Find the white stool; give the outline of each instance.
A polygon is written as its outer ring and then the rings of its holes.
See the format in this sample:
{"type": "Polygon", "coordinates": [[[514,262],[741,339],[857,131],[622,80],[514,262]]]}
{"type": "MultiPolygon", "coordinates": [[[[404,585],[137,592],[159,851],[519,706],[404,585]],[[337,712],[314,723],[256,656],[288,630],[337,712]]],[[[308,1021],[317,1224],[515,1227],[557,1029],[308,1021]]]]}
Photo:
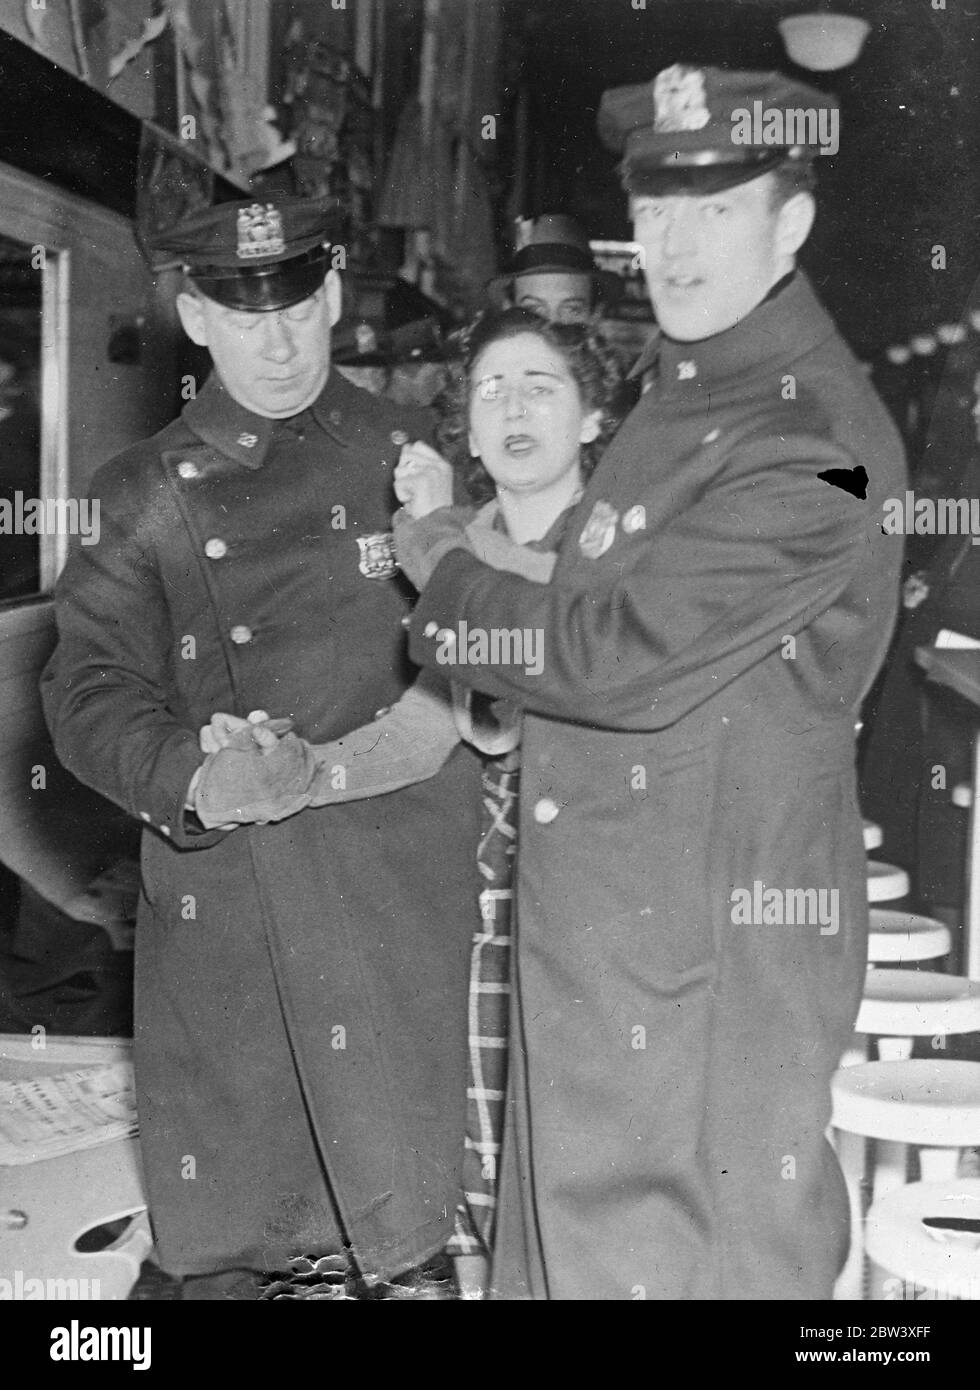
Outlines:
{"type": "Polygon", "coordinates": [[[951,948],[951,937],[948,927],[938,920],[918,914],[888,909],[874,908],[869,915],[868,960],[872,963],[906,963],[939,958],[948,954],[951,948]]]}
{"type": "Polygon", "coordinates": [[[872,903],[897,900],[906,897],[911,889],[908,874],[902,868],[879,861],[867,860],[868,901],[872,903]]]}
{"type": "Polygon", "coordinates": [[[864,847],[867,852],[880,848],[883,842],[883,833],[881,827],[875,823],[865,819],[863,822],[863,837],[864,847]]]}
{"type": "Polygon", "coordinates": [[[855,1027],[857,1034],[879,1038],[879,1055],[882,1060],[894,1061],[909,1057],[913,1038],[922,1035],[932,1037],[980,1031],[980,984],[958,977],[930,971],[887,969],[869,969],[866,977],[864,992],[855,1027]]]}
{"type": "Polygon", "coordinates": [[[835,1297],[841,1300],[859,1298],[862,1246],[861,1184],[864,1173],[866,1138],[877,1140],[873,1178],[874,1201],[905,1183],[908,1144],[918,1145],[922,1179],[929,1181],[954,1181],[960,1149],[980,1144],[980,1063],[949,1060],[911,1059],[865,1063],[839,1069],[831,1080],[832,1127],[837,1133],[837,1150],[848,1191],[851,1216],[851,1248],[845,1268],[837,1282],[835,1297]]]}
{"type": "MultiPolygon", "coordinates": [[[[139,1276],[141,1262],[152,1250],[137,1138],[124,1138],[37,1161],[0,1167],[0,1275],[25,1287],[13,1297],[36,1297],[40,1287],[44,1298],[125,1300],[139,1276]],[[120,1236],[106,1249],[81,1252],[75,1243],[89,1230],[127,1217],[133,1218],[120,1236]]],[[[0,1080],[16,1080],[118,1062],[130,1065],[131,1043],[122,1039],[47,1037],[44,1048],[36,1051],[31,1036],[0,1034],[0,1080]]]]}
{"type": "Polygon", "coordinates": [[[871,1206],[865,1224],[865,1249],[870,1260],[892,1278],[885,1278],[883,1292],[886,1298],[907,1297],[905,1285],[913,1285],[913,1298],[923,1288],[940,1297],[980,1301],[980,1231],[959,1231],[927,1226],[924,1221],[965,1220],[980,1222],[980,1180],[974,1179],[948,1183],[913,1183],[887,1194],[871,1206]]]}

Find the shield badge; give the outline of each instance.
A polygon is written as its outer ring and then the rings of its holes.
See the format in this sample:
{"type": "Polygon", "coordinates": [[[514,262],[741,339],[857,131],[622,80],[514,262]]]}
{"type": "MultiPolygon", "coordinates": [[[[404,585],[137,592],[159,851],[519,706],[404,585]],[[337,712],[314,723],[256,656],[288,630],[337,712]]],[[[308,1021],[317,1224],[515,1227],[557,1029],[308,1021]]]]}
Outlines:
{"type": "Polygon", "coordinates": [[[237,258],[242,259],[282,255],[285,247],[281,215],[271,202],[264,207],[257,202],[246,208],[240,208],[237,215],[237,258]]]}
{"type": "Polygon", "coordinates": [[[606,553],[615,540],[619,513],[607,502],[600,499],[595,503],[588,521],[579,538],[579,548],[587,558],[596,559],[606,553]]]}
{"type": "Polygon", "coordinates": [[[660,72],[652,84],[655,113],[654,130],[659,133],[694,131],[701,129],[709,123],[710,115],[707,107],[703,72],[698,69],[677,64],[660,72]]]}
{"type": "Polygon", "coordinates": [[[358,568],[362,575],[370,579],[386,579],[391,577],[397,572],[397,565],[393,532],[372,533],[357,539],[360,556],[358,568]]]}

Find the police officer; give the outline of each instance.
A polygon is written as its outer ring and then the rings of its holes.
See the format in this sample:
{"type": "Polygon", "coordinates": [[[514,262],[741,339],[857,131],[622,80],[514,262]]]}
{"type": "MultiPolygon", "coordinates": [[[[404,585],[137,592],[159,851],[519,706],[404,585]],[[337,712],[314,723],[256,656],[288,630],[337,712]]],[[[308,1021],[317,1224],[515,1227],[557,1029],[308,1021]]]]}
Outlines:
{"type": "Polygon", "coordinates": [[[215,710],[286,717],[311,740],[336,738],[396,700],[410,679],[404,651],[408,590],[396,572],[389,528],[391,475],[403,442],[428,433],[428,416],[369,397],[331,370],[331,331],[340,311],[340,278],[330,266],[331,207],[323,201],[228,203],[197,213],[152,244],[156,266],[182,264],[188,278],[176,304],[187,335],[210,351],[215,370],[177,421],[104,465],[92,484],[101,505],[102,541],[72,554],[57,590],[58,646],[43,677],[47,713],[60,757],[71,771],[144,823],[136,961],[135,1057],[143,1159],[159,1261],[193,1297],[256,1297],[268,1272],[289,1272],[296,1257],[336,1254],[366,1283],[403,1276],[438,1254],[452,1228],[464,1123],[465,1015],[469,944],[476,917],[474,875],[479,789],[477,760],[462,750],[432,782],[376,800],[303,815],[283,825],[206,831],[186,807],[202,755],[197,734],[215,710]]]}
{"type": "Polygon", "coordinates": [[[443,509],[416,523],[395,519],[399,556],[424,590],[411,625],[411,652],[428,665],[470,630],[539,629],[544,643],[543,671],[460,660],[453,677],[525,705],[512,1119],[501,1174],[495,1286],[503,1298],[829,1299],[847,1247],[847,1195],[826,1134],[830,1078],[851,1035],[866,969],[866,871],[853,768],[855,715],[886,650],[896,607],[901,544],[881,533],[882,502],[905,486],[902,447],[889,417],[795,262],[815,212],[810,185],[815,149],[785,113],[811,109],[829,131],[837,103],[782,76],[675,65],[650,82],[605,93],[599,131],[618,153],[661,337],[639,370],[655,364],[654,380],[604,455],[568,528],[550,586],[492,572],[453,545],[454,517],[443,509]],[[758,139],[744,122],[759,110],[758,139]]]}
{"type": "Polygon", "coordinates": [[[487,283],[487,295],[494,307],[519,306],[556,322],[584,322],[618,299],[621,285],[617,276],[595,265],[587,235],[579,223],[565,214],[546,214],[519,223],[518,247],[506,271],[487,283]]]}

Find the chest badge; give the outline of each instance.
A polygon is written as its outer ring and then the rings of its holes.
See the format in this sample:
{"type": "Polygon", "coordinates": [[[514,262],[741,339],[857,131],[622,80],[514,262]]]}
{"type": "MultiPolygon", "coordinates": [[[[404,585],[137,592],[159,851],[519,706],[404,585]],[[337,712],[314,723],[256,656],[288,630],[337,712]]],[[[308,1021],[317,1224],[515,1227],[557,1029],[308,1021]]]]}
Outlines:
{"type": "Polygon", "coordinates": [[[358,567],[361,574],[370,579],[388,579],[396,573],[397,567],[393,533],[383,532],[356,538],[360,554],[358,567]]]}
{"type": "Polygon", "coordinates": [[[626,534],[633,534],[646,528],[646,514],[644,506],[637,504],[629,508],[623,516],[622,521],[622,528],[626,534]]]}
{"type": "Polygon", "coordinates": [[[607,552],[614,540],[619,517],[615,509],[607,502],[600,499],[595,503],[588,521],[579,538],[579,548],[587,558],[597,559],[607,552]]]}

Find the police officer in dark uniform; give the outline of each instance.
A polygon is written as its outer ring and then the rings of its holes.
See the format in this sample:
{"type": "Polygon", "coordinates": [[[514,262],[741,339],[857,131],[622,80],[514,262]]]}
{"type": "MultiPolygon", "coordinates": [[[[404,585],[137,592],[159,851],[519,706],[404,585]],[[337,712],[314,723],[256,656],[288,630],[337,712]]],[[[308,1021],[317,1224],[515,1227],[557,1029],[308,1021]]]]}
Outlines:
{"type": "Polygon", "coordinates": [[[103,466],[91,488],[101,507],[101,544],[75,550],[57,587],[58,646],[42,679],[46,710],[59,754],[69,770],[145,823],[136,950],[136,1079],[149,1205],[161,1267],[184,1278],[187,1297],[257,1297],[261,1278],[302,1256],[343,1255],[362,1284],[403,1277],[439,1253],[450,1231],[458,1193],[465,1106],[465,1018],[469,945],[477,914],[474,876],[480,768],[462,749],[436,779],[381,799],[308,813],[280,825],[206,831],[186,807],[202,754],[198,734],[214,711],[283,717],[311,741],[334,739],[397,700],[411,677],[404,650],[409,591],[396,570],[390,534],[391,475],[403,442],[429,433],[428,416],[372,398],[331,370],[331,329],[340,311],[340,278],[330,266],[330,208],[324,201],[225,204],[196,214],[152,245],[156,266],[182,264],[188,277],[177,307],[189,337],[210,350],[215,370],[177,421],[103,466]]]}
{"type": "MultiPolygon", "coordinates": [[[[650,82],[605,93],[599,132],[623,158],[622,172],[662,336],[639,366],[654,378],[589,480],[547,587],[492,571],[453,545],[454,515],[444,509],[414,523],[395,517],[399,558],[424,590],[411,624],[411,652],[432,666],[472,630],[536,629],[543,635],[543,671],[460,659],[453,678],[524,704],[512,1110],[501,1174],[495,1284],[502,1298],[829,1299],[846,1251],[848,1211],[843,1179],[824,1134],[830,1117],[830,1078],[851,1035],[866,969],[866,867],[854,775],[854,720],[888,643],[896,607],[902,542],[882,534],[883,500],[904,487],[904,457],[893,423],[794,261],[814,216],[809,167],[816,152],[786,114],[810,109],[832,135],[834,99],[778,75],[674,66],[650,82]]],[[[502,400],[520,436],[522,402],[502,400]]]]}

